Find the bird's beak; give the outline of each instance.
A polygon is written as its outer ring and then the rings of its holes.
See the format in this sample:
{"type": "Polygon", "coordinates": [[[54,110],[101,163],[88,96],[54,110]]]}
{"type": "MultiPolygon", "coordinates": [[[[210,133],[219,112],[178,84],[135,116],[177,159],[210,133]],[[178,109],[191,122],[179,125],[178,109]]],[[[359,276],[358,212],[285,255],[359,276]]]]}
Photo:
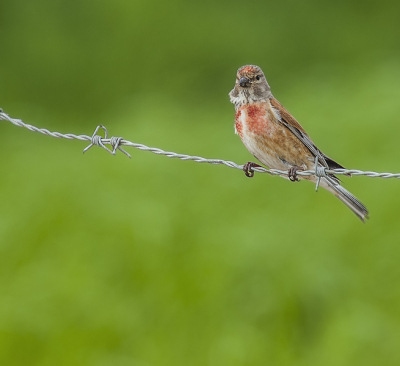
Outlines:
{"type": "Polygon", "coordinates": [[[250,81],[249,79],[245,77],[241,77],[239,81],[239,85],[242,87],[248,87],[250,85],[250,81]]]}

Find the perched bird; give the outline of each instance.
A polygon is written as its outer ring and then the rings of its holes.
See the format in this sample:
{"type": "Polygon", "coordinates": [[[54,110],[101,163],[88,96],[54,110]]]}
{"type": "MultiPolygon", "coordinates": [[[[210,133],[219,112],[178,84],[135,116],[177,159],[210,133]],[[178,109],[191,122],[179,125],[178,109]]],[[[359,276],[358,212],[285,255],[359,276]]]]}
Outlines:
{"type": "MultiPolygon", "coordinates": [[[[297,176],[296,172],[300,170],[314,170],[317,157],[319,166],[331,169],[343,168],[342,166],[322,153],[314,144],[301,126],[296,120],[273,96],[268,83],[262,71],[258,66],[249,65],[242,67],[238,70],[234,89],[229,93],[230,100],[235,106],[235,130],[250,153],[268,168],[283,170],[288,170],[288,175],[281,175],[293,181],[301,179],[317,182],[317,176],[297,176]]],[[[328,174],[320,180],[320,186],[331,192],[347,206],[363,221],[368,217],[368,211],[362,203],[348,191],[340,185],[339,179],[332,174],[328,174]]],[[[255,174],[251,167],[258,167],[256,163],[248,162],[243,169],[249,178],[255,174]]]]}

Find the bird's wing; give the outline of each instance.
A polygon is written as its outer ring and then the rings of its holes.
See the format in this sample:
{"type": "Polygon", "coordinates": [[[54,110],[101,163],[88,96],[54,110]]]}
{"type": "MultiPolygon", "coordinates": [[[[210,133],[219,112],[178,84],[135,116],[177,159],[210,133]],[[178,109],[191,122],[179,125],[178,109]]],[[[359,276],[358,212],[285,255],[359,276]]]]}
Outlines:
{"type": "Polygon", "coordinates": [[[343,168],[342,166],[331,159],[321,152],[314,144],[300,124],[297,121],[275,98],[271,98],[270,101],[271,104],[274,109],[279,112],[280,118],[280,122],[294,134],[309,150],[314,156],[318,158],[319,163],[325,167],[334,169],[339,168],[343,168]]]}

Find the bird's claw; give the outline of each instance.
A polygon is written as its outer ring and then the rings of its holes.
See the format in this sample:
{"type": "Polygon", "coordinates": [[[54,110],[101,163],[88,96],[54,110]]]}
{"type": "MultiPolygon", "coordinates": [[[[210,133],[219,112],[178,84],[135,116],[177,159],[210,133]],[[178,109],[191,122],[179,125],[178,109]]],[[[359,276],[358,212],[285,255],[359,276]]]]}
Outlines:
{"type": "Polygon", "coordinates": [[[256,167],[261,167],[261,166],[253,162],[248,162],[243,166],[243,170],[246,176],[250,178],[252,178],[254,175],[254,170],[251,168],[256,167]]]}
{"type": "Polygon", "coordinates": [[[290,181],[294,182],[299,181],[298,177],[297,176],[297,171],[301,170],[305,170],[304,169],[297,166],[292,166],[288,171],[288,177],[290,181]]]}

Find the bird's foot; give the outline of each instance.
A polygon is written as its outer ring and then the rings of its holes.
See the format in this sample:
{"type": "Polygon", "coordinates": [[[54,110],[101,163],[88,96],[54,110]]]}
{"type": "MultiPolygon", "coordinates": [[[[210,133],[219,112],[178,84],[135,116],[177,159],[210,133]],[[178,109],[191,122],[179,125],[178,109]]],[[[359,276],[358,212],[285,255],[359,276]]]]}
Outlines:
{"type": "Polygon", "coordinates": [[[254,170],[251,168],[256,167],[261,167],[261,166],[253,162],[248,162],[243,166],[243,170],[246,176],[250,178],[252,178],[254,175],[254,170]]]}
{"type": "Polygon", "coordinates": [[[297,171],[301,171],[304,170],[304,169],[298,166],[292,166],[288,171],[288,177],[290,181],[294,182],[299,180],[297,177],[297,171]]]}

